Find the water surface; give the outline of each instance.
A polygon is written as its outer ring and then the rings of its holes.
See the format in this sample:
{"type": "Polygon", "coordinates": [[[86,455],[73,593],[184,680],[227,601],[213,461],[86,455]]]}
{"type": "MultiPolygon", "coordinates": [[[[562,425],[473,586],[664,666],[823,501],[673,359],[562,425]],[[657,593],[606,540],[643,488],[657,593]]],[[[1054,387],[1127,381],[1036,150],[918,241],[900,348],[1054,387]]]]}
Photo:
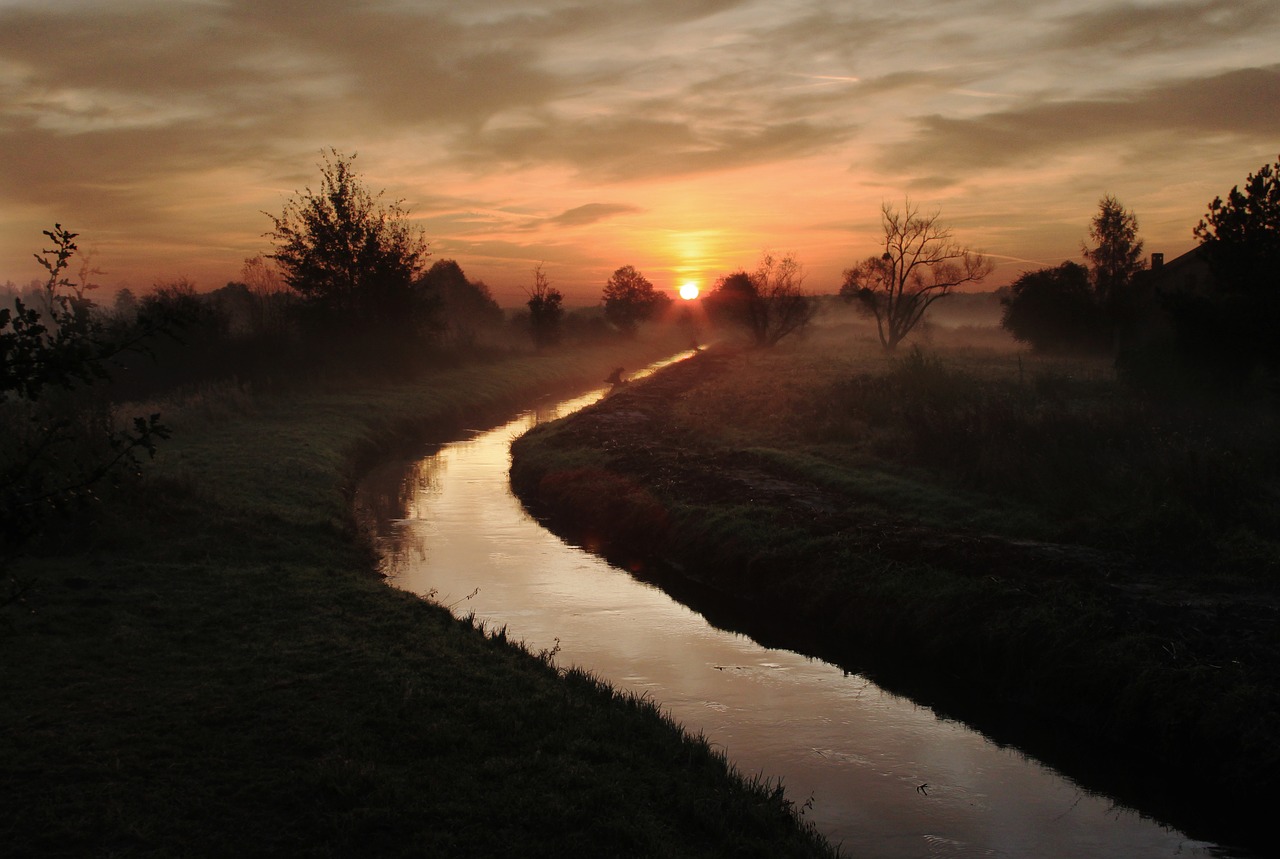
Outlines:
{"type": "Polygon", "coordinates": [[[509,443],[537,423],[584,407],[605,394],[604,389],[528,412],[497,428],[475,432],[410,466],[373,476],[360,491],[361,505],[380,514],[376,528],[387,574],[394,585],[433,598],[462,616],[472,612],[492,630],[503,626],[532,650],[554,650],[557,664],[581,666],[618,687],[650,696],[691,732],[701,732],[743,772],[783,779],[789,797],[806,808],[806,816],[848,855],[874,857],[1178,857],[1238,855],[1193,839],[1094,794],[1015,750],[998,746],[980,734],[837,667],[787,651],[762,647],[745,636],[714,628],[701,616],[655,588],[550,534],[528,515],[508,488],[509,443]]]}

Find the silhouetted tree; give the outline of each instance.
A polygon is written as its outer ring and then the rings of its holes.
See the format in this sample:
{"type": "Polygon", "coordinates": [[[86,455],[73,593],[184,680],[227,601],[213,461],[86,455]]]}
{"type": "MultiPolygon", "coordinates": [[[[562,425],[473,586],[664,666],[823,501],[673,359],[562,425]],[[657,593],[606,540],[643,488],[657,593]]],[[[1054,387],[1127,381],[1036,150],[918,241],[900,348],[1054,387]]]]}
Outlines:
{"type": "Polygon", "coordinates": [[[1243,189],[1234,185],[1225,201],[1217,196],[1209,205],[1209,211],[1193,231],[1220,289],[1241,293],[1280,292],[1280,157],[1276,163],[1263,165],[1257,172],[1248,176],[1243,189]]]}
{"type": "Polygon", "coordinates": [[[552,346],[560,342],[562,334],[562,322],[564,314],[563,295],[552,287],[540,264],[534,270],[534,286],[527,291],[529,296],[527,303],[530,314],[531,333],[536,347],[543,348],[552,346]]]}
{"type": "Polygon", "coordinates": [[[347,158],[332,149],[321,167],[321,184],[318,193],[308,188],[287,202],[280,217],[268,214],[275,228],[267,234],[275,243],[275,252],[267,256],[279,263],[285,283],[331,320],[340,320],[344,325],[365,324],[380,328],[392,326],[415,333],[429,326],[434,304],[417,279],[429,253],[422,232],[409,224],[403,202],[381,203],[382,193],[371,195],[353,169],[354,156],[347,158]]]}
{"type": "Polygon", "coordinates": [[[274,338],[285,338],[290,327],[291,315],[298,299],[297,294],[291,291],[285,282],[281,270],[261,254],[244,260],[240,275],[240,282],[246,285],[254,299],[253,308],[252,330],[256,334],[274,338]]]}
{"type": "Polygon", "coordinates": [[[493,298],[487,286],[482,282],[472,282],[465,275],[457,262],[451,259],[436,261],[422,277],[422,284],[438,301],[443,322],[457,340],[464,342],[473,342],[481,329],[500,326],[504,317],[502,309],[493,298]]]}
{"type": "Polygon", "coordinates": [[[1125,209],[1114,196],[1106,195],[1099,203],[1099,210],[1091,222],[1090,237],[1095,243],[1094,248],[1082,243],[1082,252],[1089,266],[1090,276],[1099,306],[1110,327],[1113,345],[1119,348],[1122,335],[1133,323],[1138,311],[1138,304],[1134,289],[1134,277],[1147,266],[1142,257],[1143,242],[1137,238],[1138,224],[1136,217],[1125,209]]]}
{"type": "Polygon", "coordinates": [[[673,302],[671,297],[655,289],[652,283],[632,266],[628,265],[616,270],[605,285],[602,295],[605,319],[627,336],[634,336],[639,324],[650,319],[673,302]]]}
{"type": "Polygon", "coordinates": [[[225,337],[230,327],[230,321],[211,297],[198,293],[193,282],[184,277],[167,283],[158,283],[140,300],[140,311],[149,318],[165,320],[166,329],[176,332],[185,329],[205,329],[214,337],[225,337]]]}
{"type": "Polygon", "coordinates": [[[1095,297],[1087,268],[1075,262],[1067,261],[1056,267],[1024,273],[1011,284],[1008,294],[1001,298],[1003,309],[1001,324],[1016,340],[1027,343],[1037,351],[1059,351],[1096,350],[1106,345],[1102,314],[1095,297]]]}
{"type": "MultiPolygon", "coordinates": [[[[133,340],[113,338],[93,302],[86,294],[87,283],[73,284],[66,273],[77,248],[74,234],[57,225],[45,234],[54,246],[35,257],[49,274],[41,296],[43,312],[14,297],[12,308],[0,308],[0,566],[51,517],[90,497],[90,489],[109,476],[136,464],[138,452],[153,453],[156,441],[169,435],[156,414],[134,418],[130,429],[117,429],[110,404],[91,390],[93,383],[108,378],[108,362],[136,344],[133,340]]],[[[13,597],[0,592],[0,604],[13,597]]]]}
{"type": "Polygon", "coordinates": [[[887,203],[882,206],[883,252],[845,271],[840,294],[846,301],[857,301],[864,312],[876,319],[879,338],[885,349],[893,351],[919,322],[930,305],[961,285],[980,283],[993,269],[993,264],[983,255],[953,241],[951,229],[941,226],[938,213],[925,216],[907,200],[901,213],[887,203]]]}
{"type": "Polygon", "coordinates": [[[113,302],[113,312],[117,320],[122,323],[132,322],[136,317],[138,309],[138,300],[133,290],[126,287],[119,290],[113,302]]]}
{"type": "Polygon", "coordinates": [[[1280,370],[1280,159],[1248,176],[1243,188],[1233,186],[1226,200],[1215,196],[1205,217],[1193,230],[1200,243],[1199,251],[1212,273],[1210,289],[1202,291],[1180,291],[1165,295],[1165,302],[1174,320],[1179,349],[1186,358],[1209,368],[1218,382],[1231,383],[1243,381],[1259,363],[1280,370]]]}
{"type": "Polygon", "coordinates": [[[763,327],[761,304],[758,290],[751,277],[744,269],[718,279],[712,288],[703,299],[703,306],[709,318],[717,324],[735,326],[744,329],[752,339],[756,340],[763,327]]]}
{"type": "Polygon", "coordinates": [[[812,320],[818,308],[814,298],[802,289],[804,277],[800,263],[790,254],[780,258],[765,252],[753,273],[739,271],[721,278],[702,302],[711,320],[745,329],[756,346],[771,347],[787,336],[803,330],[812,320]]]}

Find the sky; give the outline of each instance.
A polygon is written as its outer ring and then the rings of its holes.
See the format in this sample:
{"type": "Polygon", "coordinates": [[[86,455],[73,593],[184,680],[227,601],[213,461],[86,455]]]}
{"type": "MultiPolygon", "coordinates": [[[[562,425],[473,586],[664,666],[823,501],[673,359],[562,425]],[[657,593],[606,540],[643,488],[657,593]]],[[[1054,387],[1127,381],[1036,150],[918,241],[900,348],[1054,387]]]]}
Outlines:
{"type": "Polygon", "coordinates": [[[1189,2],[1010,0],[372,0],[0,0],[0,282],[25,283],[43,273],[31,255],[48,245],[42,232],[57,222],[74,231],[97,284],[139,292],[186,277],[204,291],[238,278],[245,259],[272,252],[266,232],[291,196],[317,184],[324,152],[351,154],[367,186],[405,204],[437,259],[454,259],[507,306],[521,303],[538,264],[571,305],[593,303],[615,268],[633,264],[663,290],[753,267],[764,251],[797,256],[813,292],[835,292],[843,270],[877,251],[883,203],[937,213],[961,243],[989,254],[999,265],[987,286],[1004,284],[1026,271],[1077,259],[1101,197],[1111,193],[1137,217],[1146,248],[1173,257],[1195,246],[1192,230],[1213,200],[1280,155],[1280,4],[1272,0],[1189,2]]]}

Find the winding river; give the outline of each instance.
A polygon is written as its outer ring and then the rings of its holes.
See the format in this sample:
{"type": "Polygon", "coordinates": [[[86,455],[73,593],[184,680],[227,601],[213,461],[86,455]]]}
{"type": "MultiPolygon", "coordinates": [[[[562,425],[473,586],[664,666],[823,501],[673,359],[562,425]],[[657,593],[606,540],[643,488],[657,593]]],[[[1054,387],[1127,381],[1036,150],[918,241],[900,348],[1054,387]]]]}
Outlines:
{"type": "Polygon", "coordinates": [[[499,427],[473,432],[408,466],[389,467],[370,476],[361,488],[357,502],[373,521],[386,572],[394,585],[433,598],[459,615],[473,614],[490,629],[503,628],[534,651],[553,650],[557,664],[582,666],[618,687],[650,696],[691,732],[701,732],[743,772],[782,779],[788,794],[847,856],[888,857],[1177,857],[1246,855],[1188,837],[1083,789],[1044,765],[851,673],[789,651],[765,648],[742,635],[712,627],[702,616],[581,548],[564,543],[527,514],[508,486],[509,443],[534,425],[584,407],[605,395],[604,389],[520,415],[499,427]]]}

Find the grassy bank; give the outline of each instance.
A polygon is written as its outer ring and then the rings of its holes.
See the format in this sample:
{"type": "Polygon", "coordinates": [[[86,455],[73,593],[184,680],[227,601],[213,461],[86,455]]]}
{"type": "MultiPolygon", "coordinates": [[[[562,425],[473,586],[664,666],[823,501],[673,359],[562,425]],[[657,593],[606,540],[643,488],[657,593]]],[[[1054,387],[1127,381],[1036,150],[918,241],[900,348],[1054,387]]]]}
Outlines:
{"type": "Polygon", "coordinates": [[[1280,600],[1275,416],[1257,404],[1162,402],[1130,396],[1099,363],[1034,361],[1011,352],[956,349],[893,358],[819,335],[809,343],[767,353],[708,354],[517,441],[512,478],[524,498],[575,536],[673,588],[704,610],[768,640],[827,656],[1053,758],[1077,776],[1220,840],[1264,827],[1261,810],[1280,786],[1280,600]]]}
{"type": "Polygon", "coordinates": [[[21,602],[0,609],[0,840],[9,856],[94,855],[829,855],[830,850],[800,824],[774,786],[743,781],[702,741],[685,736],[647,703],[615,694],[588,676],[566,672],[415,597],[393,590],[372,574],[373,560],[353,521],[350,492],[363,467],[422,440],[529,401],[533,395],[596,382],[618,363],[632,368],[661,347],[641,344],[449,370],[415,383],[348,385],[267,398],[226,387],[163,406],[174,435],[143,480],[104,500],[95,520],[35,549],[8,572],[31,585],[21,602]]]}

